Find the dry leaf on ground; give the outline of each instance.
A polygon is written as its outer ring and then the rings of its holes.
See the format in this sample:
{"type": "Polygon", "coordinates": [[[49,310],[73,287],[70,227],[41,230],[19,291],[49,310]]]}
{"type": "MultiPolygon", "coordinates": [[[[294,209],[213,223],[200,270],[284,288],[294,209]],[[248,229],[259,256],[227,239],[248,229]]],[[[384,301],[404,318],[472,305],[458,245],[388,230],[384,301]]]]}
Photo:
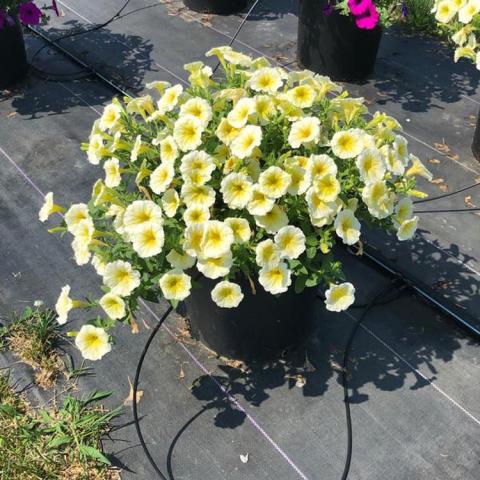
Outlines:
{"type": "Polygon", "coordinates": [[[477,206],[472,202],[472,198],[471,195],[469,195],[464,198],[464,202],[467,207],[475,208],[477,206]]]}
{"type": "Polygon", "coordinates": [[[443,143],[434,143],[434,147],[441,152],[447,154],[445,153],[450,153],[450,147],[446,144],[444,140],[443,139],[443,143]]]}
{"type": "MultiPolygon", "coordinates": [[[[133,385],[129,376],[128,375],[128,380],[130,388],[129,394],[127,398],[125,399],[123,403],[125,406],[132,405],[134,396],[133,385]]],[[[136,400],[138,404],[139,403],[145,391],[141,390],[137,390],[136,400]]]]}

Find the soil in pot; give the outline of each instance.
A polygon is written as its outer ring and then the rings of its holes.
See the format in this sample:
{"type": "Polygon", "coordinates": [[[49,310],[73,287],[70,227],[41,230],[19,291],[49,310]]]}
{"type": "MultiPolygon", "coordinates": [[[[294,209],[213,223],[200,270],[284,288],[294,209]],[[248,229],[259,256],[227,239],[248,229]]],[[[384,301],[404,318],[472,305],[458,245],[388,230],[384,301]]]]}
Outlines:
{"type": "Polygon", "coordinates": [[[382,33],[381,27],[377,26],[372,30],[359,29],[356,25],[353,16],[345,16],[334,10],[328,16],[324,12],[327,0],[300,0],[300,4],[298,28],[298,62],[303,67],[329,77],[336,81],[362,81],[373,71],[382,33]]]}
{"type": "Polygon", "coordinates": [[[246,7],[247,0],[184,0],[185,6],[192,10],[203,13],[224,14],[229,14],[238,12],[242,10],[246,7]]]}
{"type": "Polygon", "coordinates": [[[218,307],[211,298],[211,291],[218,282],[204,277],[200,278],[197,288],[192,289],[191,295],[185,300],[192,336],[220,355],[235,359],[248,361],[255,360],[270,360],[278,357],[284,350],[297,346],[311,334],[318,305],[315,288],[306,289],[300,294],[295,294],[293,286],[283,294],[275,296],[267,292],[254,280],[256,294],[253,294],[250,282],[242,276],[235,281],[241,286],[244,298],[238,307],[229,309],[218,307]]]}
{"type": "Polygon", "coordinates": [[[25,47],[21,25],[18,20],[12,25],[6,25],[0,31],[0,88],[6,88],[21,80],[26,74],[28,70],[25,47]]]}

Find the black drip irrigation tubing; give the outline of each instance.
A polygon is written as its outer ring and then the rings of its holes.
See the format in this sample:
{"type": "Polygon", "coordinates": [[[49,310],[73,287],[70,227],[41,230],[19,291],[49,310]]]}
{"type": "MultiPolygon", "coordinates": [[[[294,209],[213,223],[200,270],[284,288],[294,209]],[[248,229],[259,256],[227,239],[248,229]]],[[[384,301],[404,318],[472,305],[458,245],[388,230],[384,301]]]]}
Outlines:
{"type": "MultiPolygon", "coordinates": [[[[480,335],[480,331],[464,319],[463,315],[457,313],[454,307],[446,306],[444,300],[437,295],[432,294],[432,289],[410,278],[391,267],[368,247],[363,254],[378,266],[392,274],[394,278],[393,283],[376,295],[365,305],[353,305],[357,308],[364,308],[363,312],[355,322],[347,342],[344,352],[341,377],[344,394],[344,399],[347,427],[347,454],[341,479],[346,480],[349,474],[353,449],[353,435],[348,387],[349,354],[357,332],[364,321],[369,311],[376,306],[385,304],[396,299],[401,291],[408,286],[414,290],[424,298],[476,335],[480,335]],[[396,289],[398,294],[387,300],[383,298],[396,289]]],[[[107,25],[120,16],[130,0],[128,0],[116,15],[106,22],[90,29],[63,36],[53,40],[39,30],[29,27],[31,31],[42,38],[48,45],[53,46],[75,63],[99,79],[115,91],[127,97],[131,95],[91,65],[85,62],[59,44],[59,40],[97,30],[107,25]]],[[[161,480],[168,480],[156,463],[148,449],[141,430],[138,415],[137,397],[141,371],[142,367],[150,346],[153,340],[163,324],[174,309],[171,305],[162,316],[151,333],[144,347],[137,366],[133,386],[133,412],[135,427],[143,450],[149,462],[161,480]]],[[[450,193],[428,199],[416,201],[415,204],[441,199],[462,192],[480,185],[480,182],[450,193]]],[[[441,213],[478,211],[480,208],[471,208],[469,209],[452,209],[417,211],[414,213],[441,213]]],[[[260,0],[256,0],[244,18],[231,40],[230,45],[232,45],[247,20],[260,0]]],[[[217,64],[215,70],[219,69],[217,64]]],[[[37,51],[34,57],[40,52],[37,51]]]]}
{"type": "MultiPolygon", "coordinates": [[[[347,429],[347,451],[341,480],[347,480],[350,469],[353,450],[353,433],[348,386],[349,366],[350,351],[359,328],[367,318],[367,314],[375,307],[395,301],[408,285],[398,276],[393,278],[392,282],[373,297],[369,302],[364,305],[356,304],[355,308],[364,308],[364,310],[354,324],[348,338],[344,352],[341,373],[341,381],[344,393],[344,401],[347,429]],[[394,293],[393,297],[388,295],[394,293]]],[[[133,385],[133,412],[135,428],[145,455],[155,472],[161,480],[174,480],[172,474],[170,466],[168,469],[169,478],[163,473],[155,461],[146,444],[140,425],[138,414],[137,396],[141,372],[143,364],[151,344],[161,327],[173,310],[173,306],[170,306],[163,314],[152,331],[141,353],[136,369],[133,385]]],[[[193,418],[197,418],[206,409],[204,408],[193,418]]],[[[317,298],[323,298],[321,294],[317,298]]],[[[183,430],[187,427],[183,426],[183,430]]],[[[193,420],[192,418],[189,425],[193,420]]]]}

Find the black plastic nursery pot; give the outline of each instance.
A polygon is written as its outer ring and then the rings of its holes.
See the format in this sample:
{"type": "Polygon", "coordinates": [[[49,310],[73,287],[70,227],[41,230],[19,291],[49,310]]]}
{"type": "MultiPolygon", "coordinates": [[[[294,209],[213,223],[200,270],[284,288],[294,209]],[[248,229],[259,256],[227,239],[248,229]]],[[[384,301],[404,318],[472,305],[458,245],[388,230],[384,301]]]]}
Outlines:
{"type": "Polygon", "coordinates": [[[477,122],[474,134],[473,142],[471,146],[472,152],[476,160],[480,162],[480,111],[477,116],[477,122]]]}
{"type": "Polygon", "coordinates": [[[241,11],[246,7],[247,0],[183,0],[186,7],[192,10],[203,13],[224,14],[229,14],[241,11]]]}
{"type": "Polygon", "coordinates": [[[193,288],[189,297],[185,300],[192,337],[199,340],[216,353],[229,358],[241,360],[269,360],[277,358],[287,349],[299,345],[312,331],[314,322],[316,301],[316,288],[305,289],[301,294],[296,294],[292,285],[286,293],[275,296],[267,292],[255,281],[255,295],[253,291],[250,282],[242,276],[235,281],[241,286],[244,298],[237,308],[220,308],[211,299],[211,291],[218,282],[201,276],[198,288],[193,288]]]}
{"type": "Polygon", "coordinates": [[[377,25],[372,31],[358,28],[352,15],[344,16],[334,9],[327,15],[324,10],[327,4],[327,0],[300,0],[298,28],[298,62],[302,67],[327,76],[336,81],[362,81],[373,71],[382,34],[382,28],[377,25]]]}
{"type": "Polygon", "coordinates": [[[28,70],[28,66],[21,24],[17,19],[13,25],[7,25],[7,22],[0,31],[0,88],[6,88],[11,86],[25,76],[28,70]]]}

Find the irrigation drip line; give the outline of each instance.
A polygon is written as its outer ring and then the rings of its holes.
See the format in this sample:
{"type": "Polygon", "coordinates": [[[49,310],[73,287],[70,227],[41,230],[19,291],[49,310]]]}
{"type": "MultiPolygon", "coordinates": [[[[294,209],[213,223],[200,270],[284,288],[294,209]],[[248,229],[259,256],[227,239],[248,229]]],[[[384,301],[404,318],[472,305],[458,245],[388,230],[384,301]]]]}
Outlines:
{"type": "Polygon", "coordinates": [[[147,446],[142,433],[138,417],[137,400],[137,395],[140,376],[144,360],[152,341],[156,335],[163,323],[173,310],[173,306],[170,306],[162,316],[150,335],[144,347],[137,365],[133,386],[133,412],[135,428],[141,444],[141,446],[149,462],[159,477],[163,480],[168,480],[166,476],[162,472],[154,460],[147,446]]]}
{"type": "MultiPolygon", "coordinates": [[[[370,310],[376,306],[378,301],[383,297],[387,295],[392,291],[399,290],[396,286],[399,283],[404,281],[395,277],[393,284],[389,285],[383,289],[376,295],[372,299],[367,305],[362,313],[353,326],[344,351],[342,368],[341,373],[341,377],[344,394],[344,402],[347,426],[347,453],[343,473],[341,479],[346,480],[348,477],[350,469],[353,450],[353,433],[348,385],[350,350],[359,328],[366,319],[366,317],[370,310]]],[[[401,288],[406,288],[407,284],[403,284],[401,288]]],[[[395,296],[392,300],[396,298],[395,296]]]]}
{"type": "Polygon", "coordinates": [[[75,63],[81,66],[85,69],[89,71],[99,79],[106,84],[116,92],[121,94],[127,97],[131,97],[131,95],[115,83],[110,79],[97,70],[93,65],[86,63],[68,50],[63,47],[58,43],[56,43],[46,35],[42,32],[31,27],[28,27],[30,30],[43,39],[50,45],[56,48],[75,63]]]}
{"type": "Polygon", "coordinates": [[[424,210],[414,211],[415,214],[432,213],[466,213],[471,212],[480,211],[480,207],[475,207],[473,208],[452,209],[428,210],[424,210]]]}
{"type": "MultiPolygon", "coordinates": [[[[396,299],[401,291],[408,286],[427,299],[436,306],[460,322],[478,335],[478,330],[442,303],[434,298],[413,282],[389,267],[373,254],[366,255],[377,264],[394,275],[394,283],[373,297],[371,301],[364,305],[358,304],[353,306],[357,308],[365,308],[353,327],[344,351],[341,379],[344,392],[344,401],[347,425],[347,453],[342,476],[342,480],[347,480],[350,469],[353,449],[353,434],[348,387],[348,378],[349,356],[352,345],[360,326],[365,320],[368,312],[373,308],[379,305],[384,305],[396,299]],[[400,281],[403,285],[397,289],[397,294],[388,299],[379,300],[388,294],[400,281]]],[[[101,80],[117,92],[127,97],[131,96],[110,79],[102,74],[91,65],[86,63],[59,44],[61,40],[94,31],[103,28],[115,20],[121,18],[121,14],[131,0],[127,0],[120,10],[115,15],[102,24],[89,29],[71,33],[53,40],[41,32],[29,27],[33,32],[43,38],[47,42],[33,55],[31,63],[44,47],[51,45],[55,47],[78,65],[101,80]]],[[[133,411],[135,428],[143,450],[149,462],[161,480],[168,480],[154,460],[147,446],[142,433],[138,417],[137,394],[141,371],[146,356],[153,340],[161,327],[173,310],[171,305],[160,319],[147,340],[137,365],[133,387],[133,411]]],[[[450,193],[414,202],[415,203],[422,203],[448,197],[476,187],[480,182],[450,193]]],[[[244,18],[228,45],[233,44],[249,17],[260,1],[256,0],[244,18]]],[[[435,213],[468,212],[480,210],[480,208],[469,209],[418,211],[414,213],[435,213]]],[[[58,74],[58,78],[63,77],[63,82],[69,74],[58,74]]],[[[36,74],[50,74],[36,69],[36,74]]],[[[219,68],[220,62],[215,66],[214,73],[219,68]]]]}
{"type": "Polygon", "coordinates": [[[449,197],[476,187],[480,186],[480,182],[477,182],[477,183],[467,186],[452,192],[440,195],[434,197],[430,197],[425,199],[418,200],[413,202],[415,204],[425,203],[449,197]]]}
{"type": "MultiPolygon", "coordinates": [[[[229,41],[229,46],[232,46],[243,27],[253,11],[256,7],[260,0],[255,0],[255,1],[241,22],[235,33],[231,39],[230,43],[229,41]]],[[[217,71],[221,63],[219,60],[213,70],[213,74],[217,71]]]]}
{"type": "MultiPolygon", "coordinates": [[[[349,387],[348,381],[349,373],[349,360],[351,348],[359,328],[366,319],[368,313],[372,308],[390,303],[397,299],[408,285],[403,279],[397,276],[393,279],[391,283],[374,296],[369,302],[364,305],[359,304],[355,305],[358,308],[364,308],[364,310],[354,324],[350,334],[344,351],[342,368],[341,373],[341,380],[344,393],[344,402],[347,426],[347,453],[341,480],[347,480],[350,468],[353,450],[353,431],[350,406],[349,387]],[[395,295],[390,296],[391,292],[395,295]]],[[[140,425],[138,414],[137,395],[142,367],[151,344],[161,327],[173,310],[173,306],[169,306],[155,326],[145,344],[137,364],[133,386],[133,412],[135,428],[145,455],[154,470],[161,480],[168,480],[155,461],[146,444],[140,425]]],[[[316,296],[321,299],[324,298],[320,294],[316,296]]]]}
{"type": "MultiPolygon", "coordinates": [[[[64,73],[50,72],[40,69],[32,64],[36,58],[49,44],[49,42],[38,49],[33,55],[30,61],[30,66],[35,74],[48,81],[59,81],[78,80],[96,73],[87,64],[81,65],[86,72],[81,71],[72,73],[64,73]]],[[[122,7],[114,15],[104,22],[91,28],[84,29],[82,28],[68,34],[62,35],[54,39],[49,39],[50,42],[59,48],[59,42],[62,40],[89,33],[99,30],[107,26],[116,20],[122,18],[122,13],[129,4],[131,0],[126,0],[122,7]]],[[[40,31],[27,24],[28,29],[45,39],[45,36],[40,33],[40,31]]],[[[138,9],[123,15],[125,16],[133,13],[144,9],[138,9]]],[[[70,54],[69,58],[73,58],[70,54]]]]}

